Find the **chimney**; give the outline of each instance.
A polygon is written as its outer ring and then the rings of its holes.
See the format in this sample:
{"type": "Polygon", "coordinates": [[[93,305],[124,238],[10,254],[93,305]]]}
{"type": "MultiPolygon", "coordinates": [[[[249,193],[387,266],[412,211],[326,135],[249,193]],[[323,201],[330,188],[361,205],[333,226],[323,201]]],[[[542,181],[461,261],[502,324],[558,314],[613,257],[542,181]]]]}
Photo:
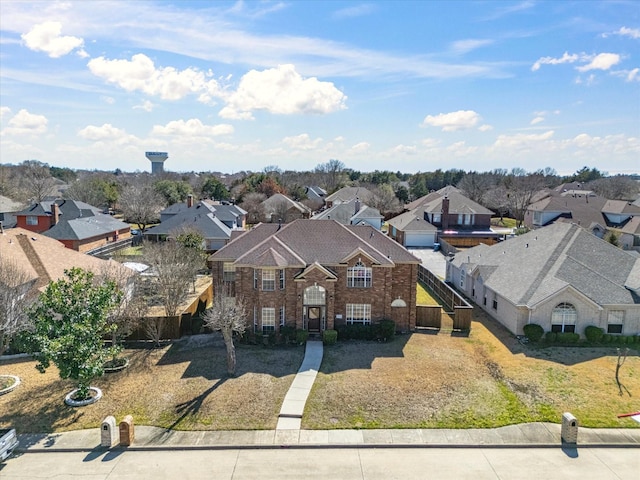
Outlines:
{"type": "Polygon", "coordinates": [[[449,225],[449,200],[447,196],[445,196],[442,200],[442,207],[441,218],[442,230],[444,230],[448,229],[449,225]]]}
{"type": "Polygon", "coordinates": [[[51,211],[52,215],[51,224],[52,226],[56,225],[59,221],[60,211],[58,204],[54,201],[51,206],[51,211]]]}
{"type": "Polygon", "coordinates": [[[190,193],[187,197],[187,208],[191,208],[193,205],[193,195],[191,194],[190,193]]]}
{"type": "Polygon", "coordinates": [[[358,197],[356,197],[355,202],[355,210],[354,214],[357,214],[359,211],[361,207],[360,201],[358,197]]]}

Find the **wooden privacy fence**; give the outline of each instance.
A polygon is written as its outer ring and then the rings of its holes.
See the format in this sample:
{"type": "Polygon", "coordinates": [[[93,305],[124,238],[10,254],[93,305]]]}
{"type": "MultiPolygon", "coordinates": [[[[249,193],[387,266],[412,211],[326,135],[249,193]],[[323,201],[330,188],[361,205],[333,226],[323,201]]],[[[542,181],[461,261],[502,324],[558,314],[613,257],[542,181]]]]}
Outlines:
{"type": "Polygon", "coordinates": [[[433,328],[440,329],[442,320],[442,307],[439,305],[416,305],[416,327],[433,328]]]}
{"type": "MultiPolygon", "coordinates": [[[[418,281],[437,296],[444,305],[437,308],[445,308],[453,320],[453,330],[470,330],[473,307],[449,285],[423,266],[419,264],[418,269],[418,281]]],[[[421,315],[425,323],[436,323],[435,314],[431,313],[423,313],[427,306],[417,306],[416,326],[433,326],[431,325],[419,325],[421,315]]],[[[441,317],[437,320],[438,326],[433,328],[440,328],[441,317]]]]}

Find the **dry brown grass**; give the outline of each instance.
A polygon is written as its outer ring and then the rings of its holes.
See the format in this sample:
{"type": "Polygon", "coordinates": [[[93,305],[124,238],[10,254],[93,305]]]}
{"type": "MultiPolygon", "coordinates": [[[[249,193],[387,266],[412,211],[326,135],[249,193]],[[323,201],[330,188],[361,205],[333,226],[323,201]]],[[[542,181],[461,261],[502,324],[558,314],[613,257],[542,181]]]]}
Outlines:
{"type": "Polygon", "coordinates": [[[614,378],[617,356],[614,348],[544,348],[524,346],[493,321],[478,312],[469,338],[443,334],[433,335],[422,333],[399,337],[387,344],[360,342],[340,343],[325,350],[325,358],[305,410],[302,428],[449,428],[492,427],[522,422],[539,421],[559,422],[563,412],[571,411],[585,427],[636,427],[635,423],[626,419],[618,419],[615,414],[637,410],[640,393],[640,360],[636,351],[632,351],[621,371],[621,381],[629,391],[621,396],[614,378]]]}
{"type": "MultiPolygon", "coordinates": [[[[636,427],[636,423],[628,419],[617,419],[616,414],[637,410],[640,396],[640,360],[637,350],[632,350],[620,373],[620,379],[627,390],[620,396],[615,379],[616,349],[602,347],[544,348],[522,345],[495,322],[476,312],[470,337],[421,333],[399,336],[389,343],[363,342],[345,342],[325,348],[324,360],[305,410],[302,428],[454,428],[487,427],[532,421],[559,421],[564,410],[572,412],[582,425],[592,427],[636,427]]],[[[238,377],[226,379],[225,348],[219,339],[208,345],[199,345],[196,341],[209,341],[213,336],[197,336],[162,349],[126,351],[131,360],[129,368],[94,381],[104,392],[104,398],[89,407],[73,408],[63,405],[63,398],[73,387],[72,382],[60,380],[54,367],[45,374],[37,373],[31,360],[0,363],[0,374],[20,375],[23,383],[15,391],[0,397],[0,427],[13,425],[22,433],[60,431],[98,426],[105,416],[112,414],[119,420],[126,414],[133,414],[136,423],[191,430],[274,429],[282,401],[302,361],[304,351],[302,347],[274,348],[238,346],[238,377]]]]}
{"type": "Polygon", "coordinates": [[[114,415],[118,421],[128,414],[132,414],[136,423],[191,430],[260,429],[273,429],[284,397],[301,363],[304,353],[303,347],[274,348],[238,346],[238,360],[237,377],[226,378],[226,351],[221,341],[216,340],[215,344],[200,346],[182,342],[161,349],[129,350],[124,353],[130,358],[130,366],[123,371],[106,375],[91,383],[103,390],[104,397],[95,404],[80,408],[67,407],[63,402],[64,396],[74,387],[72,382],[59,379],[57,370],[53,366],[44,374],[37,373],[32,360],[0,363],[0,374],[19,375],[23,384],[9,394],[0,397],[0,426],[13,425],[20,433],[61,431],[97,427],[107,415],[114,415]]]}

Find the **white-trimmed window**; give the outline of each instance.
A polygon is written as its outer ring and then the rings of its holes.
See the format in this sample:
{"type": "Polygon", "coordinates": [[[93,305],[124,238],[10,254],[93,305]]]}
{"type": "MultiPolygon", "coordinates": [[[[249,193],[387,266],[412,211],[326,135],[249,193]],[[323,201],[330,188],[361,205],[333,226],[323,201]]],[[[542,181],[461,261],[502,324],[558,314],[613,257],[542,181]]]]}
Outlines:
{"type": "Polygon", "coordinates": [[[279,288],[280,290],[284,290],[285,288],[285,271],[286,270],[283,269],[279,270],[279,288]]]}
{"type": "Polygon", "coordinates": [[[275,331],[275,308],[263,307],[262,310],[262,332],[267,333],[275,331]]]}
{"type": "Polygon", "coordinates": [[[254,269],[253,272],[253,287],[256,291],[258,287],[258,269],[254,269]]]}
{"type": "Polygon", "coordinates": [[[262,291],[275,291],[275,285],[276,271],[272,269],[262,269],[262,291]]]}
{"type": "Polygon", "coordinates": [[[284,326],[285,324],[285,306],[281,306],[280,309],[279,313],[280,321],[280,326],[284,326]]]}
{"type": "Polygon", "coordinates": [[[257,317],[257,308],[255,305],[253,308],[253,316],[254,332],[257,332],[257,324],[258,326],[257,317]]]}
{"type": "Polygon", "coordinates": [[[464,269],[463,268],[460,272],[460,276],[459,283],[460,288],[464,288],[465,281],[465,277],[466,273],[464,269]]]}
{"type": "Polygon", "coordinates": [[[26,225],[31,225],[33,226],[38,225],[38,217],[36,216],[27,216],[26,219],[26,225]]]}
{"type": "Polygon", "coordinates": [[[354,266],[348,268],[347,277],[347,287],[353,287],[362,288],[371,287],[372,279],[372,268],[366,266],[359,260],[354,266]]]}
{"type": "Polygon", "coordinates": [[[371,324],[371,304],[346,304],[346,324],[371,324]]]}
{"type": "Polygon", "coordinates": [[[608,317],[607,334],[623,334],[624,314],[624,310],[613,310],[608,312],[608,317]]]}
{"type": "Polygon", "coordinates": [[[435,213],[433,214],[432,215],[432,223],[440,223],[441,221],[441,214],[439,213],[435,213]]]}
{"type": "Polygon", "coordinates": [[[575,325],[577,318],[577,312],[575,308],[572,304],[564,302],[558,305],[553,309],[551,321],[551,331],[554,332],[575,333],[575,325]]]}
{"type": "Polygon", "coordinates": [[[316,285],[308,287],[304,290],[303,295],[303,303],[306,305],[325,305],[326,301],[326,291],[324,287],[316,285]]]}
{"type": "Polygon", "coordinates": [[[223,262],[223,281],[227,282],[231,282],[235,281],[236,277],[236,269],[235,265],[231,262],[223,262]]]}

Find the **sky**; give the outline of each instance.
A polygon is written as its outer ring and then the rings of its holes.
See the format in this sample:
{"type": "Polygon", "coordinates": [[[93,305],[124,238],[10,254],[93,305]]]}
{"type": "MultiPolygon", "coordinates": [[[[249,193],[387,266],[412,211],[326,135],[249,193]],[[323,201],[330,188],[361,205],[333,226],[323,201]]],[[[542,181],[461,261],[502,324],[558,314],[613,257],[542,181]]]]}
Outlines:
{"type": "Polygon", "coordinates": [[[530,171],[551,167],[564,176],[586,166],[611,174],[640,173],[640,1],[583,1],[303,1],[50,1],[2,0],[0,7],[0,164],[17,164],[28,158],[71,169],[151,171],[146,151],[168,152],[164,170],[179,172],[216,172],[263,171],[267,166],[304,172],[335,158],[351,169],[366,172],[386,170],[410,173],[454,169],[473,171],[520,168],[530,171]]]}

